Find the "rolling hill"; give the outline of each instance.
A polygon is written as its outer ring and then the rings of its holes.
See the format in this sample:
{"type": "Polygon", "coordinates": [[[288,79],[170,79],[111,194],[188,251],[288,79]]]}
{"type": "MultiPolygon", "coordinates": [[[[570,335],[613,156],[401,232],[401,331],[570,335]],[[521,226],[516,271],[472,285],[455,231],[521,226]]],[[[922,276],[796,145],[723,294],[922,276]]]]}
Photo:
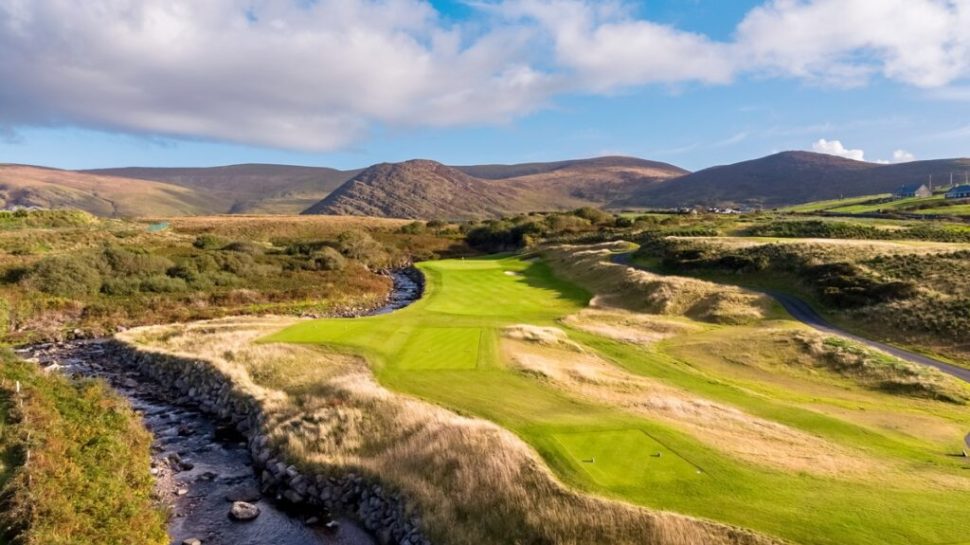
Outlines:
{"type": "Polygon", "coordinates": [[[663,184],[645,187],[633,193],[630,197],[614,201],[613,206],[673,207],[695,205],[743,205],[773,207],[821,200],[891,192],[903,184],[928,181],[930,175],[939,183],[948,182],[950,173],[961,174],[970,167],[970,159],[948,159],[921,161],[887,165],[857,161],[828,155],[798,151],[790,151],[729,165],[713,167],[680,177],[663,184]]]}
{"type": "Polygon", "coordinates": [[[322,199],[339,186],[360,172],[360,170],[343,171],[332,168],[266,164],[241,164],[236,165],[202,168],[152,168],[132,167],[83,171],[91,174],[117,176],[162,182],[204,192],[212,201],[212,207],[221,213],[249,213],[296,214],[322,199]]]}
{"type": "Polygon", "coordinates": [[[153,215],[176,216],[211,213],[215,211],[204,194],[191,189],[158,182],[15,164],[0,164],[0,207],[77,208],[99,216],[112,217],[127,217],[153,215]]]}
{"type": "Polygon", "coordinates": [[[306,210],[305,214],[362,215],[404,218],[466,218],[498,216],[506,212],[522,197],[516,190],[496,186],[455,169],[430,160],[413,160],[400,163],[382,163],[366,169],[319,202],[306,210]]]}
{"type": "Polygon", "coordinates": [[[433,161],[417,160],[394,164],[380,164],[366,170],[304,213],[375,215],[412,218],[480,218],[537,210],[567,209],[590,205],[601,206],[645,186],[657,184],[688,172],[672,165],[628,157],[602,157],[591,159],[543,163],[449,167],[433,161]]]}

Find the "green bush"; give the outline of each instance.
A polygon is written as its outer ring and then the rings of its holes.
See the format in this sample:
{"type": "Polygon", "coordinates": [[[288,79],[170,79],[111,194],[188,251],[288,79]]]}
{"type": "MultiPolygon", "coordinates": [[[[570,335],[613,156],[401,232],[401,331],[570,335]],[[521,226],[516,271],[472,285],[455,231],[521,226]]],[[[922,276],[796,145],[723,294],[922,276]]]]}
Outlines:
{"type": "Polygon", "coordinates": [[[418,221],[414,221],[403,226],[398,229],[398,232],[404,234],[420,234],[426,232],[426,226],[424,222],[418,221]]]}
{"type": "Polygon", "coordinates": [[[335,271],[342,270],[346,265],[346,259],[341,253],[330,247],[325,247],[313,254],[309,262],[314,270],[335,271]]]}
{"type": "Polygon", "coordinates": [[[108,295],[121,296],[130,296],[140,291],[141,280],[134,278],[112,278],[104,281],[101,288],[101,292],[108,295]]]}
{"type": "Polygon", "coordinates": [[[94,260],[77,255],[70,256],[50,256],[41,260],[28,275],[29,282],[37,289],[48,294],[64,297],[75,297],[95,294],[100,290],[102,283],[102,275],[97,266],[93,264],[94,260]]]}
{"type": "Polygon", "coordinates": [[[263,248],[260,246],[251,242],[243,241],[235,241],[226,245],[222,248],[223,250],[248,254],[253,255],[258,255],[263,252],[263,248]]]}
{"type": "Polygon", "coordinates": [[[212,250],[219,249],[225,246],[228,241],[215,235],[209,234],[203,234],[198,236],[197,236],[193,243],[194,248],[206,250],[212,250]]]}
{"type": "Polygon", "coordinates": [[[160,274],[150,276],[141,280],[139,287],[140,291],[154,293],[168,293],[184,291],[188,288],[185,280],[181,278],[175,278],[160,274]]]}
{"type": "Polygon", "coordinates": [[[127,276],[138,276],[163,274],[174,266],[173,262],[165,257],[152,254],[143,249],[132,250],[118,247],[105,247],[102,252],[103,262],[110,270],[111,274],[127,276]]]}
{"type": "Polygon", "coordinates": [[[382,245],[371,237],[368,233],[358,230],[351,230],[340,233],[337,237],[336,242],[338,251],[346,257],[360,261],[371,267],[382,267],[388,265],[388,256],[382,245]]]}
{"type": "Polygon", "coordinates": [[[587,220],[591,223],[597,225],[601,225],[612,224],[614,221],[614,216],[611,214],[602,210],[592,207],[582,207],[572,211],[572,215],[587,220]]]}

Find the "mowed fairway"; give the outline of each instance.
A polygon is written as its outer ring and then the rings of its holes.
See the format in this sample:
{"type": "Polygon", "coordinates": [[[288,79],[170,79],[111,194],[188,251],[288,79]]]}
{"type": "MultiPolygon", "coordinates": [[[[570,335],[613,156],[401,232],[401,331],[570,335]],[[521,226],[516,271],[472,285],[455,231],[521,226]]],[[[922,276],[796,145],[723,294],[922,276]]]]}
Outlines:
{"type": "MultiPolygon", "coordinates": [[[[965,524],[970,514],[970,472],[954,454],[958,438],[944,447],[902,431],[892,433],[840,416],[835,410],[817,411],[812,406],[830,402],[848,413],[856,409],[833,393],[810,398],[776,387],[762,387],[711,363],[698,366],[653,347],[641,347],[567,329],[571,338],[628,372],[660,381],[830,441],[879,463],[879,470],[841,477],[775,469],[742,461],[671,425],[560,388],[505,362],[498,345],[502,329],[511,324],[557,325],[557,319],[586,307],[589,294],[554,277],[543,262],[506,257],[420,263],[428,281],[424,299],[392,314],[356,319],[325,319],[300,323],[264,340],[275,342],[314,343],[367,356],[384,386],[505,426],[534,447],[558,477],[575,488],[655,508],[665,509],[731,523],[804,544],[955,544],[967,539],[965,524]]],[[[947,408],[946,419],[970,422],[970,413],[964,408],[947,408]]],[[[852,403],[879,411],[882,396],[852,403]]],[[[898,411],[923,412],[927,404],[910,407],[898,400],[898,411]]]]}

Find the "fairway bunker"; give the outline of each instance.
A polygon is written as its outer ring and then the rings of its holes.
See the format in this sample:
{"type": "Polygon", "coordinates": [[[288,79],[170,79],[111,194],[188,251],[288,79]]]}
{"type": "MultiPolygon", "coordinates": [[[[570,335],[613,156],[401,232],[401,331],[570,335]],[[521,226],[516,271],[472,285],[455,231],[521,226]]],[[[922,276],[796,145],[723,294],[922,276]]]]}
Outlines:
{"type": "Polygon", "coordinates": [[[552,434],[557,446],[569,460],[573,461],[598,484],[611,489],[646,486],[657,483],[668,483],[699,478],[702,473],[699,468],[674,452],[642,430],[636,429],[569,432],[552,434]]]}

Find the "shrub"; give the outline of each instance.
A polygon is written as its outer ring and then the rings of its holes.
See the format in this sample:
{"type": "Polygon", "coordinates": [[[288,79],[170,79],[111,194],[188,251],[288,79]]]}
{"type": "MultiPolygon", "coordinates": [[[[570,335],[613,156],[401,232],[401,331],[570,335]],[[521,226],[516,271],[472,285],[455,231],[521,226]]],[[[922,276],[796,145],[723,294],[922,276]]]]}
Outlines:
{"type": "Polygon", "coordinates": [[[111,273],[129,276],[162,274],[175,265],[173,262],[165,257],[151,254],[144,249],[134,250],[117,247],[107,247],[102,250],[103,262],[109,268],[111,273]]]}
{"type": "Polygon", "coordinates": [[[404,234],[420,234],[426,231],[426,227],[425,223],[420,221],[414,221],[403,226],[398,229],[398,232],[404,234]]]}
{"type": "Polygon", "coordinates": [[[599,209],[592,207],[582,207],[572,211],[572,215],[588,220],[591,224],[600,225],[610,224],[614,222],[614,216],[611,214],[599,209]]]}
{"type": "Polygon", "coordinates": [[[101,292],[108,295],[123,296],[128,296],[136,293],[140,290],[141,280],[134,278],[112,278],[104,281],[101,288],[101,292]]]}
{"type": "Polygon", "coordinates": [[[74,255],[72,256],[52,256],[42,259],[34,268],[28,276],[30,281],[36,289],[49,294],[64,297],[74,297],[94,294],[100,290],[102,283],[102,275],[91,259],[86,259],[82,256],[74,255]]]}
{"type": "Polygon", "coordinates": [[[199,249],[210,250],[218,249],[224,247],[227,243],[226,239],[210,234],[203,234],[198,236],[197,236],[193,243],[193,246],[199,249]]]}
{"type": "Polygon", "coordinates": [[[184,279],[171,277],[164,275],[153,275],[141,280],[139,287],[140,291],[156,293],[166,293],[184,291],[188,288],[184,279]]]}
{"type": "Polygon", "coordinates": [[[342,270],[346,265],[346,258],[340,253],[334,249],[329,247],[325,247],[312,255],[310,262],[314,270],[337,271],[342,270]]]}
{"type": "Polygon", "coordinates": [[[342,232],[338,235],[336,241],[338,250],[346,257],[360,261],[370,266],[377,267],[381,267],[387,264],[388,257],[382,245],[372,238],[368,233],[358,230],[350,230],[342,232]]]}
{"type": "Polygon", "coordinates": [[[224,246],[222,249],[226,251],[237,252],[252,255],[257,255],[262,254],[263,248],[254,243],[246,241],[234,241],[224,246]]]}

